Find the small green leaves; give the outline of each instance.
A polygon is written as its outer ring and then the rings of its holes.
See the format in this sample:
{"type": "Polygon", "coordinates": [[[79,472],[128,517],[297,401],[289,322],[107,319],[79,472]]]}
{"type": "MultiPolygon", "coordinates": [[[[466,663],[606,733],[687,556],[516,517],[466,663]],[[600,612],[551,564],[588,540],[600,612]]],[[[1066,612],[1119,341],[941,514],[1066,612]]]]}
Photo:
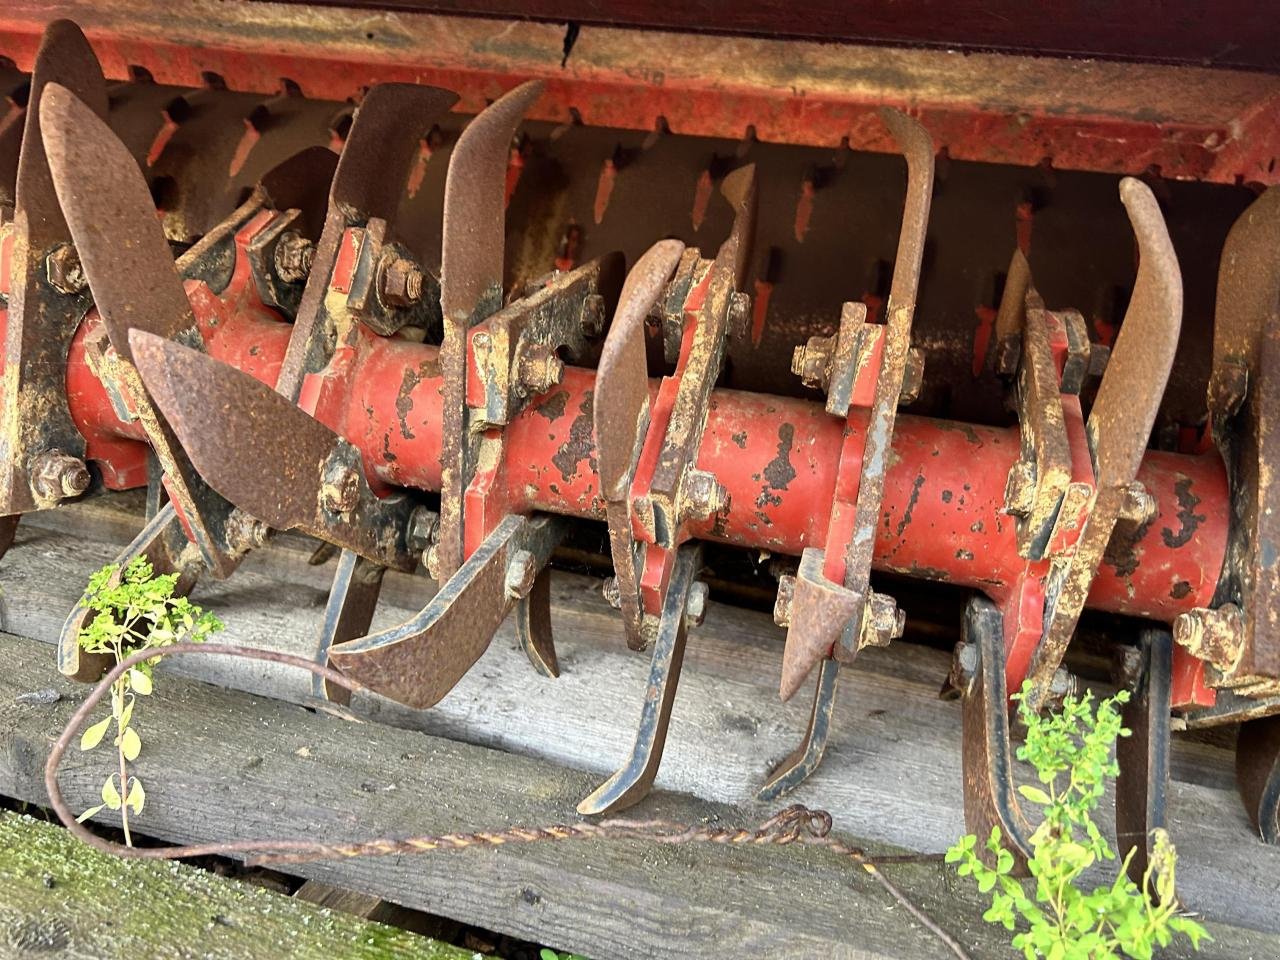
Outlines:
{"type": "Polygon", "coordinates": [[[1155,832],[1150,865],[1141,890],[1125,873],[1134,852],[1130,850],[1113,884],[1086,892],[1076,885],[1083,872],[1098,861],[1116,856],[1090,816],[1118,771],[1113,749],[1117,737],[1127,736],[1118,707],[1129,699],[1127,691],[1094,705],[1092,693],[1066,699],[1059,713],[1041,716],[1025,708],[1025,688],[1015,697],[1028,736],[1016,756],[1034,767],[1040,785],[1019,785],[1020,796],[1041,809],[1042,818],[1029,838],[1032,853],[1027,865],[1034,897],[1011,875],[1015,856],[1003,847],[999,827],[993,827],[980,858],[978,840],[973,834],[961,838],[945,855],[960,876],[973,876],[980,892],[991,894],[991,904],[983,919],[1014,933],[1010,944],[1028,960],[1094,960],[1123,957],[1148,960],[1178,932],[1187,936],[1195,947],[1205,935],[1202,926],[1177,911],[1174,877],[1177,854],[1163,829],[1155,832]]]}
{"type": "Polygon", "coordinates": [[[120,737],[120,750],[127,761],[132,762],[137,759],[141,749],[141,741],[139,736],[133,728],[129,727],[124,730],[120,737]]]}
{"type": "Polygon", "coordinates": [[[135,815],[142,812],[145,802],[145,792],[141,782],[138,778],[134,777],[130,780],[131,785],[127,796],[126,803],[135,815]]]}
{"type": "Polygon", "coordinates": [[[118,810],[121,806],[121,798],[115,786],[115,774],[112,774],[103,784],[101,791],[101,797],[105,806],[112,810],[118,810]]]}
{"type": "Polygon", "coordinates": [[[138,695],[146,696],[152,693],[153,687],[151,678],[145,673],[137,668],[133,668],[127,674],[130,689],[138,695]]]}
{"type": "Polygon", "coordinates": [[[88,751],[97,746],[103,739],[111,722],[112,717],[106,717],[85,730],[81,737],[80,744],[81,751],[88,751]]]}
{"type": "MultiPolygon", "coordinates": [[[[102,568],[91,576],[81,604],[94,614],[81,629],[78,643],[86,652],[112,655],[118,664],[136,652],[184,642],[201,642],[223,626],[219,620],[181,596],[174,596],[179,574],[156,575],[151,564],[139,556],[122,569],[116,563],[102,568]]],[[[111,684],[111,715],[87,728],[81,738],[81,750],[90,750],[103,740],[114,718],[116,727],[114,742],[119,755],[121,783],[118,791],[114,774],[102,785],[102,803],[81,814],[82,821],[105,809],[120,810],[126,843],[132,845],[128,821],[129,811],[140,815],[145,803],[145,792],[139,779],[127,775],[126,765],[137,760],[143,743],[132,722],[137,697],[153,694],[153,659],[140,662],[111,684]],[[122,802],[120,790],[128,794],[122,802]]]]}
{"type": "Polygon", "coordinates": [[[99,804],[88,809],[76,818],[76,823],[81,823],[89,819],[99,813],[105,808],[105,804],[99,804]]]}

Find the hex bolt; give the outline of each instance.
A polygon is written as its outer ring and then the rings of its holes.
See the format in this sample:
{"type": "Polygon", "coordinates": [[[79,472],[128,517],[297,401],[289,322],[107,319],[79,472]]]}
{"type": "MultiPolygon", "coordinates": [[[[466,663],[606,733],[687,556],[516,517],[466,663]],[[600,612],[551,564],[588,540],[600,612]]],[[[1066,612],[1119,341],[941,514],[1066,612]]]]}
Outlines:
{"type": "Polygon", "coordinates": [[[397,256],[392,256],[383,260],[379,269],[378,286],[379,298],[389,307],[407,307],[418,303],[422,297],[425,275],[421,268],[411,259],[397,256]]]}
{"type": "Polygon", "coordinates": [[[511,556],[508,562],[505,580],[505,590],[508,597],[518,600],[527,597],[532,589],[539,572],[537,563],[532,553],[525,549],[517,549],[511,556]]]}
{"type": "Polygon", "coordinates": [[[1015,517],[1024,517],[1030,515],[1034,502],[1036,481],[1034,465],[1029,460],[1020,459],[1012,465],[1007,478],[1004,496],[1004,512],[1015,517]]]}
{"type": "Polygon", "coordinates": [[[691,469],[686,474],[683,492],[683,499],[685,516],[699,521],[708,519],[727,510],[729,499],[727,490],[710,471],[691,469]]]}
{"type": "Polygon", "coordinates": [[[359,501],[359,473],[351,466],[340,466],[325,479],[320,493],[322,506],[330,512],[342,514],[350,512],[359,501]]]}
{"type": "Polygon", "coordinates": [[[30,472],[30,485],[36,499],[46,503],[79,496],[87,490],[92,479],[84,461],[57,450],[50,450],[37,457],[30,472]]]}
{"type": "Polygon", "coordinates": [[[730,297],[727,314],[727,330],[729,337],[735,340],[739,340],[745,337],[750,328],[752,305],[751,297],[747,293],[735,290],[730,297]]]}
{"type": "Polygon", "coordinates": [[[564,364],[551,345],[544,344],[531,344],[522,351],[517,362],[517,384],[524,396],[538,395],[544,393],[560,383],[564,372],[564,364]]]}
{"type": "Polygon", "coordinates": [[[408,522],[406,534],[406,544],[411,553],[421,553],[427,550],[438,538],[439,522],[439,513],[420,505],[412,511],[408,522]]]}
{"type": "Polygon", "coordinates": [[[1145,487],[1141,481],[1133,480],[1125,489],[1119,512],[1119,518],[1134,525],[1140,525],[1146,522],[1156,515],[1157,509],[1157,503],[1154,497],[1145,487]]]}
{"type": "Polygon", "coordinates": [[[237,507],[229,515],[226,524],[226,540],[234,551],[241,552],[262,547],[266,544],[269,534],[269,525],[237,507]]]}
{"type": "Polygon", "coordinates": [[[49,284],[60,292],[67,295],[75,295],[85,290],[88,285],[76,247],[69,243],[62,243],[49,253],[46,259],[46,273],[49,284]]]}
{"type": "Polygon", "coordinates": [[[905,625],[905,612],[900,610],[892,596],[871,591],[863,618],[862,633],[858,645],[859,649],[869,646],[888,646],[892,640],[902,636],[905,625]]]}
{"type": "Polygon", "coordinates": [[[1239,665],[1243,653],[1245,637],[1245,623],[1241,608],[1231,602],[1216,609],[1196,608],[1178,615],[1173,625],[1173,639],[1198,658],[1207,661],[1224,674],[1232,674],[1239,665]]]}
{"type": "Polygon", "coordinates": [[[773,619],[776,625],[785,628],[789,627],[796,583],[796,576],[789,574],[784,574],[778,577],[778,589],[773,612],[773,619]]]}
{"type": "Polygon", "coordinates": [[[602,595],[609,606],[616,610],[621,608],[620,587],[616,576],[610,576],[603,581],[601,590],[602,595]]]}
{"type": "Polygon", "coordinates": [[[817,389],[825,390],[830,382],[831,365],[835,347],[835,337],[813,336],[805,344],[794,348],[790,372],[800,377],[805,386],[817,389]]]}
{"type": "Polygon", "coordinates": [[[296,231],[288,231],[281,235],[275,247],[273,260],[277,276],[285,283],[296,283],[305,280],[309,273],[315,256],[315,244],[296,231]]]}
{"type": "Polygon", "coordinates": [[[685,612],[687,624],[695,628],[701,625],[705,618],[709,589],[706,583],[702,581],[695,581],[690,587],[686,602],[685,612]]]}
{"type": "Polygon", "coordinates": [[[581,329],[585,336],[592,338],[597,337],[603,332],[606,318],[606,304],[603,296],[597,293],[587,294],[584,299],[580,311],[579,320],[581,329]]]}

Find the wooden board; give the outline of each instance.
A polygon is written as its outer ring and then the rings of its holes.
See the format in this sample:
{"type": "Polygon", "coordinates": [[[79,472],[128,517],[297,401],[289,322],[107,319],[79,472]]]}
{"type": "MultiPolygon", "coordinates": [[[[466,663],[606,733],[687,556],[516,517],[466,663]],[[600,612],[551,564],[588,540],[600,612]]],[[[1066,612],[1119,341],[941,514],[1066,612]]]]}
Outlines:
{"type": "MultiPolygon", "coordinates": [[[[347,859],[295,868],[305,876],[597,958],[787,957],[914,958],[942,956],[942,947],[859,868],[822,850],[799,847],[659,846],[638,841],[567,841],[410,856],[347,859]]],[[[147,743],[137,771],[148,783],[148,806],[133,828],[173,841],[288,836],[332,840],[549,824],[571,820],[574,801],[593,783],[593,776],[540,761],[405,730],[352,721],[176,677],[164,677],[133,721],[147,743]]],[[[39,803],[43,799],[42,768],[49,746],[83,691],[56,676],[43,644],[0,634],[0,791],[39,803]],[[48,688],[61,695],[54,703],[19,703],[19,695],[48,688]]],[[[1000,930],[980,922],[982,907],[973,890],[939,864],[886,867],[911,898],[980,957],[1002,956],[1000,930]]],[[[733,807],[663,792],[649,799],[643,815],[688,822],[741,825],[746,815],[733,807]]],[[[1280,937],[1211,924],[1214,941],[1202,959],[1280,956],[1280,937]]],[[[94,804],[103,771],[103,756],[70,751],[60,782],[75,810],[94,804]]]]}
{"type": "Polygon", "coordinates": [[[306,960],[329,960],[337,956],[366,960],[395,956],[411,960],[469,960],[473,954],[393,927],[361,920],[184,864],[123,860],[89,849],[59,827],[8,812],[0,812],[0,953],[6,956],[131,957],[165,960],[197,956],[211,960],[231,960],[275,954],[306,960]]]}
{"type": "MultiPolygon", "coordinates": [[[[616,616],[599,597],[598,580],[559,574],[554,581],[554,619],[564,675],[552,682],[533,674],[507,628],[459,687],[432,711],[416,712],[374,700],[356,699],[355,711],[380,722],[550,761],[586,772],[579,797],[620,763],[630,747],[647,667],[646,657],[626,651],[616,616]]],[[[920,850],[941,850],[963,831],[959,753],[959,708],[936,698],[948,659],[937,651],[897,643],[886,650],[868,650],[843,681],[830,748],[822,768],[792,799],[831,811],[838,825],[861,837],[920,850]]],[[[765,813],[751,798],[769,767],[793,747],[803,729],[808,702],[778,703],[776,692],[782,633],[766,616],[712,603],[705,625],[691,636],[659,787],[741,807],[748,818],[765,813]]],[[[1280,852],[1256,839],[1236,798],[1229,750],[1180,738],[1175,747],[1170,826],[1180,851],[1180,887],[1187,906],[1215,919],[1265,930],[1280,929],[1273,902],[1280,879],[1280,852]]],[[[109,500],[25,518],[15,548],[0,563],[5,629],[52,641],[88,575],[134,533],[141,521],[121,500],[109,500]]],[[[332,567],[308,567],[309,541],[281,536],[272,547],[252,556],[231,581],[201,585],[196,598],[227,618],[229,639],[306,654],[314,647],[332,567]]],[[[264,666],[206,662],[186,667],[200,678],[298,702],[309,697],[308,678],[264,666]]],[[[376,623],[385,626],[406,618],[431,595],[426,578],[388,575],[376,623]]],[[[910,614],[912,597],[899,598],[910,614]]],[[[573,811],[568,797],[561,816],[573,811]]]]}

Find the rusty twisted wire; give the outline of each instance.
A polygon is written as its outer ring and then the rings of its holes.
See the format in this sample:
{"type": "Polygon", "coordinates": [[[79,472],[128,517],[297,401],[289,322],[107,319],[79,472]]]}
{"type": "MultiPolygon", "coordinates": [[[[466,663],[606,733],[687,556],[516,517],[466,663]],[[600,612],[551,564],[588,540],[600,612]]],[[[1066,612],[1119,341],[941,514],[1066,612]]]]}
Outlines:
{"type": "Polygon", "coordinates": [[[640,820],[621,818],[534,827],[517,826],[499,830],[329,843],[306,840],[268,839],[137,848],[103,838],[78,821],[66,802],[57,779],[58,768],[74,736],[115,680],[140,662],[170,656],[205,654],[251,659],[298,667],[355,693],[366,687],[330,667],[293,654],[228,644],[182,644],[139,651],[119,662],[103,677],[69,719],[52,748],[45,767],[45,786],[52,809],[66,828],[81,841],[106,854],[135,859],[173,859],[213,855],[244,855],[247,866],[297,864],[323,860],[501,846],[507,844],[570,840],[637,840],[668,845],[707,843],[732,846],[797,845],[819,847],[857,863],[958,958],[969,960],[967,952],[877,868],[882,865],[941,861],[942,854],[868,855],[865,851],[831,836],[832,818],[828,812],[794,804],[774,814],[753,829],[692,825],[662,819],[640,820]]]}

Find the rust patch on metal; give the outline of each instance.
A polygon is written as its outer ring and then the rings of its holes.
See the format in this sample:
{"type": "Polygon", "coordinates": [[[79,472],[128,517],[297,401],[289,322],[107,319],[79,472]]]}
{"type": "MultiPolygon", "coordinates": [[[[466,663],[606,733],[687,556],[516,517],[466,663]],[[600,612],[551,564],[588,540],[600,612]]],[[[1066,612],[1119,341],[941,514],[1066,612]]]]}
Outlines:
{"type": "Polygon", "coordinates": [[[1201,523],[1206,519],[1206,515],[1196,513],[1195,508],[1202,502],[1192,491],[1190,478],[1180,478],[1174,486],[1179,508],[1177,516],[1181,526],[1176,533],[1170,527],[1162,528],[1161,535],[1163,543],[1171,549],[1183,546],[1190,540],[1201,523]]]}
{"type": "Polygon", "coordinates": [[[416,437],[407,421],[407,417],[411,413],[413,408],[412,392],[422,380],[420,372],[411,367],[407,367],[404,371],[402,379],[395,402],[396,415],[399,422],[401,436],[406,440],[411,440],[416,437]]]}
{"type": "Polygon", "coordinates": [[[565,483],[571,483],[578,472],[578,465],[587,460],[590,471],[595,472],[596,464],[594,453],[593,430],[594,421],[593,410],[593,391],[587,391],[579,407],[579,411],[570,428],[570,436],[551,459],[565,483]]]}
{"type": "Polygon", "coordinates": [[[553,422],[562,417],[565,411],[569,394],[567,390],[557,390],[548,396],[545,401],[535,407],[534,411],[549,422],[553,422]]]}
{"type": "Polygon", "coordinates": [[[914,510],[918,500],[920,492],[926,479],[921,475],[914,480],[911,493],[906,507],[897,527],[896,533],[900,538],[911,522],[914,510]]]}
{"type": "Polygon", "coordinates": [[[747,441],[747,433],[742,431],[731,435],[732,442],[741,449],[745,449],[747,441]]]}

